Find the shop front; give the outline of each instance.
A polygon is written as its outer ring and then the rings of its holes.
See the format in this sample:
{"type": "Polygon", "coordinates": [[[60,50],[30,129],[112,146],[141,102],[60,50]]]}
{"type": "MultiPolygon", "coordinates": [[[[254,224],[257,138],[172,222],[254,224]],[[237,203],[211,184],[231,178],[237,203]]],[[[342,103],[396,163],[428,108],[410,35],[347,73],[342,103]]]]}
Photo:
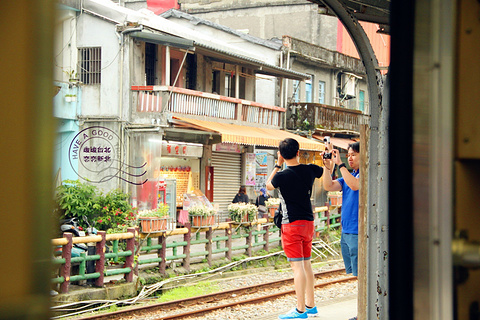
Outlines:
{"type": "Polygon", "coordinates": [[[203,153],[203,145],[196,143],[190,143],[179,141],[171,141],[163,140],[163,134],[160,132],[140,132],[132,131],[130,134],[130,155],[132,162],[142,165],[132,166],[128,167],[129,176],[142,176],[143,180],[139,183],[133,184],[129,184],[129,191],[132,197],[132,205],[140,211],[153,209],[157,208],[159,201],[169,205],[170,213],[170,217],[178,220],[177,213],[183,204],[183,195],[188,192],[199,188],[200,182],[200,163],[203,153]]]}
{"type": "MultiPolygon", "coordinates": [[[[225,213],[240,186],[246,186],[251,202],[254,202],[256,197],[259,193],[260,188],[265,186],[266,180],[275,163],[279,142],[287,138],[294,138],[299,142],[302,155],[307,153],[308,157],[301,159],[302,163],[319,163],[320,159],[320,152],[324,150],[324,144],[283,130],[260,127],[251,127],[228,123],[214,122],[183,117],[175,117],[175,121],[184,128],[191,126],[194,129],[221,135],[221,143],[213,144],[210,154],[205,155],[207,167],[206,180],[211,174],[213,187],[213,197],[209,198],[219,209],[221,213],[225,213]]],[[[208,196],[207,189],[204,193],[208,196]]]]}
{"type": "Polygon", "coordinates": [[[183,207],[184,194],[200,189],[200,179],[201,169],[200,165],[203,152],[203,145],[176,141],[166,141],[162,141],[161,165],[156,175],[160,184],[164,186],[164,192],[159,192],[158,197],[159,200],[169,205],[170,209],[170,216],[178,220],[177,212],[183,207]]]}
{"type": "Polygon", "coordinates": [[[223,213],[227,211],[227,207],[232,201],[238,191],[240,186],[246,184],[242,180],[242,156],[244,149],[240,144],[220,143],[212,146],[211,166],[213,167],[213,203],[217,205],[220,212],[223,213]]]}

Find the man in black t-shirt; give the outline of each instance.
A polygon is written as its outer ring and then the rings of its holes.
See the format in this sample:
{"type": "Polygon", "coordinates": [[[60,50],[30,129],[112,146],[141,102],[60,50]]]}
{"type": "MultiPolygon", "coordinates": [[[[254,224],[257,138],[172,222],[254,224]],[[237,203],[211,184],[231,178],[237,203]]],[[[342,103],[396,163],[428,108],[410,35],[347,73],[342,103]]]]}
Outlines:
{"type": "Polygon", "coordinates": [[[282,223],[282,246],[294,273],[294,281],[297,300],[297,307],[286,314],[280,315],[278,319],[302,319],[319,315],[314,300],[314,277],[311,262],[311,250],[314,231],[314,217],[310,199],[312,186],[315,178],[321,178],[324,169],[314,164],[305,165],[298,163],[299,145],[295,139],[288,138],[279,143],[278,161],[266,184],[268,190],[279,189],[279,196],[281,204],[283,218],[282,223]],[[279,172],[284,162],[288,168],[279,172]]]}

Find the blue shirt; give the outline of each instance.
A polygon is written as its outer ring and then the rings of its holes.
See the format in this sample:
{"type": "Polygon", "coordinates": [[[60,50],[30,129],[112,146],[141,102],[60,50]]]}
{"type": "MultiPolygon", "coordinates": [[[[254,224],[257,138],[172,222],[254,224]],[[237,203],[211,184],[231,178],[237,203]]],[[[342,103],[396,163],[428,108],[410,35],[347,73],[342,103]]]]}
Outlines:
{"type": "MultiPolygon", "coordinates": [[[[349,234],[358,234],[358,216],[359,194],[359,190],[355,191],[350,188],[347,184],[342,177],[336,180],[341,184],[343,193],[342,196],[342,205],[341,218],[342,232],[349,234]]],[[[355,178],[359,178],[359,170],[355,170],[351,173],[355,178]]]]}

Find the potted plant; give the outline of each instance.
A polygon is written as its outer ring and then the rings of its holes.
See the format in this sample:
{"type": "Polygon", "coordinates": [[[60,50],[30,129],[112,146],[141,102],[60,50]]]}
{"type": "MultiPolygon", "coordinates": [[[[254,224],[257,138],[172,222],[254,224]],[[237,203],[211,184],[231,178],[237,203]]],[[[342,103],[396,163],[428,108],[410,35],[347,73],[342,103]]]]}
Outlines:
{"type": "Polygon", "coordinates": [[[189,217],[190,215],[191,219],[192,226],[198,227],[203,226],[211,226],[215,224],[215,217],[216,211],[212,208],[199,204],[201,205],[196,205],[192,206],[188,209],[189,217]]]}
{"type": "Polygon", "coordinates": [[[327,195],[329,197],[330,201],[330,205],[333,206],[338,206],[342,204],[342,192],[340,191],[335,191],[333,192],[328,192],[327,195]]]}
{"type": "Polygon", "coordinates": [[[70,70],[66,70],[62,71],[67,75],[69,83],[77,83],[79,81],[77,72],[74,72],[76,71],[72,69],[70,70]]]}
{"type": "Polygon", "coordinates": [[[159,203],[156,209],[139,211],[138,218],[143,232],[155,232],[165,230],[167,230],[167,221],[169,217],[169,206],[163,203],[159,203]]]}
{"type": "Polygon", "coordinates": [[[66,94],[65,97],[65,101],[68,102],[75,102],[76,100],[76,95],[72,94],[66,94]]]}
{"type": "Polygon", "coordinates": [[[191,206],[188,210],[189,216],[192,217],[192,226],[207,226],[214,225],[215,223],[215,215],[216,213],[214,209],[200,204],[201,205],[197,205],[191,206]]]}
{"type": "Polygon", "coordinates": [[[279,208],[280,200],[279,198],[270,198],[265,201],[265,206],[267,207],[269,212],[269,216],[273,218],[275,214],[275,211],[279,208]]]}
{"type": "Polygon", "coordinates": [[[247,203],[249,204],[241,203],[233,203],[229,205],[228,204],[228,209],[230,216],[232,220],[240,223],[243,222],[251,222],[255,220],[256,219],[258,210],[257,207],[253,204],[247,203]]]}

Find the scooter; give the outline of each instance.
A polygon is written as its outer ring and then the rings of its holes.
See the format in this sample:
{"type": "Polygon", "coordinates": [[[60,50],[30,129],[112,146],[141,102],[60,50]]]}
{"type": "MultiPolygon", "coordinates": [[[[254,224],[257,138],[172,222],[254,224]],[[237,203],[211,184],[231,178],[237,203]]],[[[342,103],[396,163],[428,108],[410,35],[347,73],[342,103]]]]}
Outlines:
{"type": "MultiPolygon", "coordinates": [[[[98,231],[95,227],[90,224],[86,216],[82,216],[83,220],[88,226],[86,229],[86,233],[83,229],[78,223],[76,217],[62,220],[61,221],[60,229],[62,233],[68,232],[72,233],[74,237],[81,237],[87,235],[96,235],[98,231]]],[[[96,255],[96,249],[95,245],[91,243],[87,244],[81,243],[73,244],[71,254],[72,258],[76,257],[80,257],[81,253],[85,253],[88,255],[96,255]]],[[[86,269],[87,273],[91,273],[95,272],[95,266],[94,261],[87,261],[86,265],[86,269]]],[[[62,250],[61,245],[56,250],[57,254],[61,254],[62,250]]],[[[87,282],[88,284],[94,283],[95,279],[88,279],[87,282]]]]}
{"type": "MultiPolygon", "coordinates": [[[[62,234],[66,232],[72,233],[74,237],[78,237],[85,236],[85,232],[82,227],[78,225],[78,221],[75,217],[67,219],[61,220],[60,230],[62,234]]],[[[72,257],[79,257],[81,253],[89,251],[87,245],[82,243],[77,243],[79,244],[73,244],[71,256],[72,254],[72,257]]],[[[60,252],[61,252],[62,248],[61,247],[55,251],[60,252]]]]}
{"type": "Polygon", "coordinates": [[[91,235],[95,235],[99,232],[98,231],[95,227],[96,222],[92,225],[94,226],[90,225],[90,224],[86,216],[83,216],[83,220],[88,226],[86,233],[88,236],[91,235]]]}

